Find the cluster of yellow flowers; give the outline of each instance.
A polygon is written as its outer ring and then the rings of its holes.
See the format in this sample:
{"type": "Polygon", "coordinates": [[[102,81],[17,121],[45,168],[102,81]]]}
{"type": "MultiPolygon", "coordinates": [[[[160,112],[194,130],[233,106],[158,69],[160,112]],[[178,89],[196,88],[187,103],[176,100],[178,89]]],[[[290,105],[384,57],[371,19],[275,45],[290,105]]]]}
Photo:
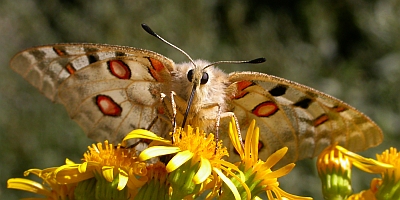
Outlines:
{"type": "MultiPolygon", "coordinates": [[[[15,178],[8,180],[8,188],[23,190],[43,195],[42,199],[61,200],[86,199],[175,199],[255,199],[262,193],[266,193],[267,199],[311,199],[290,194],[279,188],[278,178],[286,175],[294,168],[295,164],[291,163],[274,171],[270,168],[280,161],[287,151],[286,147],[275,152],[265,161],[258,159],[259,129],[255,125],[255,121],[252,122],[247,132],[244,145],[239,139],[238,131],[232,118],[229,129],[229,135],[233,145],[240,156],[241,161],[237,163],[231,163],[223,159],[229,154],[221,141],[216,142],[214,134],[207,134],[196,128],[179,129],[172,135],[171,140],[164,139],[149,131],[140,129],[132,131],[124,138],[123,145],[127,140],[136,139],[153,141],[138,156],[135,149],[119,145],[115,147],[107,142],[92,145],[84,155],[83,163],[77,164],[67,159],[65,165],[41,170],[37,169],[27,170],[24,175],[33,174],[42,179],[44,183],[38,183],[29,179],[15,178]],[[165,163],[158,160],[170,160],[165,163]]],[[[322,181],[324,198],[329,199],[339,198],[344,199],[394,199],[400,197],[400,156],[396,149],[392,148],[377,156],[377,160],[367,159],[348,151],[340,146],[333,145],[322,151],[317,162],[319,175],[322,181]],[[380,173],[383,179],[374,179],[371,183],[371,188],[358,194],[352,194],[351,185],[351,169],[352,165],[371,173],[380,173]]]]}

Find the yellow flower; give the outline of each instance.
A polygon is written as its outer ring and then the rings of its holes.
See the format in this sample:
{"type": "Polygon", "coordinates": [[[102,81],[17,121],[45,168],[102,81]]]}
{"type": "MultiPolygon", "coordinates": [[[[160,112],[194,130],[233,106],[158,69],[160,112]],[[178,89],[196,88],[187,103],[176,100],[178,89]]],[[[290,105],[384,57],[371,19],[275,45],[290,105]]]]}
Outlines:
{"type": "Polygon", "coordinates": [[[390,149],[386,150],[381,154],[376,154],[378,161],[384,163],[385,167],[383,167],[375,172],[381,174],[382,178],[375,178],[371,181],[370,188],[361,192],[353,195],[348,199],[353,200],[365,200],[388,199],[400,199],[400,154],[396,148],[391,147],[390,149]]]}
{"type": "Polygon", "coordinates": [[[251,196],[252,198],[260,193],[260,192],[265,191],[269,199],[282,199],[286,198],[293,199],[312,199],[307,197],[302,197],[290,194],[282,190],[279,186],[278,178],[286,175],[292,170],[295,164],[291,163],[273,172],[271,168],[282,159],[288,149],[287,146],[273,153],[266,161],[259,160],[258,155],[259,133],[259,128],[255,126],[255,120],[252,121],[248,129],[246,136],[245,143],[243,149],[242,143],[239,138],[233,117],[229,127],[229,135],[234,147],[241,157],[241,161],[237,164],[244,173],[245,175],[245,182],[251,190],[251,196]]]}
{"type": "Polygon", "coordinates": [[[77,183],[67,184],[59,184],[54,181],[54,179],[49,178],[54,170],[56,168],[50,168],[42,170],[36,169],[27,170],[24,174],[25,177],[32,173],[37,176],[43,180],[42,184],[28,179],[22,178],[12,178],[7,181],[7,188],[23,190],[29,192],[39,194],[45,196],[44,198],[34,198],[37,199],[60,200],[69,200],[74,199],[74,191],[76,187],[77,183]]]}
{"type": "Polygon", "coordinates": [[[318,158],[317,162],[317,166],[318,174],[320,178],[322,183],[322,187],[323,195],[325,199],[345,199],[352,194],[351,179],[351,169],[352,165],[348,157],[342,153],[342,152],[335,148],[336,145],[332,145],[325,149],[321,153],[318,158]]]}
{"type": "Polygon", "coordinates": [[[116,148],[105,140],[104,144],[98,143],[88,147],[88,151],[84,154],[83,163],[81,164],[77,164],[70,162],[65,165],[58,168],[54,173],[57,182],[62,183],[73,183],[92,178],[97,174],[105,179],[109,184],[116,180],[116,189],[120,191],[123,190],[127,185],[128,189],[128,197],[134,198],[138,188],[145,184],[147,180],[146,174],[147,172],[146,163],[140,162],[136,155],[136,152],[130,149],[122,148],[119,144],[116,148]]]}
{"type": "Polygon", "coordinates": [[[154,141],[139,155],[139,159],[143,161],[151,158],[173,154],[175,154],[166,166],[166,170],[169,174],[168,180],[172,187],[172,198],[182,198],[199,193],[199,191],[203,191],[207,188],[213,188],[212,192],[209,196],[215,196],[218,190],[209,184],[211,183],[218,185],[221,179],[226,183],[233,192],[236,199],[240,199],[239,194],[231,181],[226,176],[223,172],[236,176],[230,170],[240,171],[236,166],[226,161],[222,160],[222,157],[228,155],[226,148],[222,146],[222,140],[217,145],[213,134],[206,134],[197,128],[195,130],[189,126],[186,131],[180,128],[172,135],[172,141],[162,138],[147,130],[134,130],[125,137],[124,141],[131,139],[149,139],[154,141]]]}
{"type": "Polygon", "coordinates": [[[373,178],[370,184],[370,188],[368,190],[364,190],[359,193],[354,194],[350,196],[347,200],[377,200],[376,195],[377,191],[380,184],[381,186],[382,180],[378,178],[373,178]]]}
{"type": "MultiPolygon", "coordinates": [[[[374,199],[374,197],[370,197],[369,194],[375,194],[372,186],[370,190],[364,191],[359,194],[351,195],[352,191],[351,184],[351,169],[353,165],[358,168],[366,172],[371,173],[382,173],[388,169],[392,169],[392,165],[383,163],[373,159],[363,157],[335,144],[325,148],[318,157],[317,166],[318,171],[322,184],[324,197],[327,199],[331,199],[340,198],[344,199],[350,196],[349,199],[374,199]]],[[[374,179],[371,184],[376,183],[374,179]]]]}
{"type": "Polygon", "coordinates": [[[388,150],[385,150],[381,155],[377,154],[377,160],[384,163],[389,164],[393,166],[393,168],[387,168],[381,173],[382,179],[379,180],[379,179],[375,181],[375,188],[377,188],[376,194],[375,194],[378,199],[400,199],[400,154],[397,150],[396,148],[392,147],[388,150]]]}
{"type": "Polygon", "coordinates": [[[132,199],[136,194],[138,189],[147,182],[147,174],[146,163],[139,161],[134,150],[122,148],[119,144],[116,148],[106,140],[104,144],[100,143],[88,147],[88,151],[84,154],[83,163],[78,165],[67,159],[66,164],[59,167],[55,167],[42,170],[31,169],[26,172],[26,174],[31,173],[35,174],[44,180],[49,189],[44,188],[43,186],[32,181],[23,179],[9,179],[9,187],[12,188],[25,190],[49,196],[49,192],[56,191],[57,194],[60,187],[65,194],[65,187],[70,194],[74,194],[76,198],[95,199],[132,199]],[[74,186],[74,191],[71,192],[70,186],[74,186]]]}

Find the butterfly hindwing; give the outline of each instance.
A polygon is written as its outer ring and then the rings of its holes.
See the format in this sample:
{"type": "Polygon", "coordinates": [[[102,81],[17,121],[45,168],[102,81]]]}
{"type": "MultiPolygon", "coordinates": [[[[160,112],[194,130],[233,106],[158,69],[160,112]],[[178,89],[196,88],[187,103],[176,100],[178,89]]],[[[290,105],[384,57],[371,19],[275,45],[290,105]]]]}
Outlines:
{"type": "MultiPolygon", "coordinates": [[[[98,141],[108,140],[114,143],[119,142],[127,133],[136,128],[147,128],[156,116],[163,113],[163,109],[160,103],[160,94],[170,92],[171,71],[176,67],[171,60],[154,52],[128,47],[92,44],[57,44],[55,45],[38,47],[26,50],[16,55],[11,62],[11,67],[36,87],[50,99],[63,104],[71,118],[78,122],[88,136],[98,141]]],[[[165,130],[169,122],[158,121],[153,127],[156,131],[165,130]]]]}
{"type": "Polygon", "coordinates": [[[235,91],[230,97],[232,106],[232,110],[238,118],[241,130],[246,130],[252,119],[256,119],[257,124],[260,128],[260,146],[261,150],[258,155],[262,158],[266,158],[272,153],[285,146],[289,147],[289,151],[285,157],[283,162],[291,162],[306,158],[314,157],[329,145],[336,142],[352,151],[361,151],[381,143],[383,137],[380,128],[366,116],[352,107],[339,100],[308,87],[300,84],[277,77],[265,74],[253,72],[237,72],[229,75],[229,79],[232,84],[229,89],[235,91]]]}

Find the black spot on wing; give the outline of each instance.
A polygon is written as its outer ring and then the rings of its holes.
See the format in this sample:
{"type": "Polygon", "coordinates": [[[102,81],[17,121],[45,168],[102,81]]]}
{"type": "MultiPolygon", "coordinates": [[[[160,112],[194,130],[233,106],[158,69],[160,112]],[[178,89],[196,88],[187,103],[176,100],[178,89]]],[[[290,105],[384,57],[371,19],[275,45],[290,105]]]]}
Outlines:
{"type": "Polygon", "coordinates": [[[281,96],[285,94],[288,87],[286,85],[282,85],[278,84],[277,86],[270,90],[269,89],[269,93],[273,96],[281,96]]]}
{"type": "Polygon", "coordinates": [[[126,53],[117,51],[115,53],[116,58],[117,57],[122,57],[126,56],[126,53]]]}
{"type": "Polygon", "coordinates": [[[93,54],[89,54],[88,56],[87,54],[87,58],[90,65],[91,64],[98,61],[99,60],[98,56],[93,54]]]}
{"type": "Polygon", "coordinates": [[[313,100],[309,98],[305,98],[295,103],[294,106],[300,107],[306,109],[310,106],[309,105],[313,102],[313,100]]]}

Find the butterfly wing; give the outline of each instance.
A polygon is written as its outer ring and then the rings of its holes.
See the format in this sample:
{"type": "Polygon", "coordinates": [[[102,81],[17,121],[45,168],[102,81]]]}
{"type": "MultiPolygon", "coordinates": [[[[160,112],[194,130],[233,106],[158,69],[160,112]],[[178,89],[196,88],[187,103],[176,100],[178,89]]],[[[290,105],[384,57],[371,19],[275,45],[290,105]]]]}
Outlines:
{"type": "MultiPolygon", "coordinates": [[[[97,141],[102,141],[106,139],[113,143],[118,143],[130,131],[137,128],[147,128],[156,116],[163,113],[163,109],[160,105],[160,92],[169,93],[171,77],[170,72],[174,70],[175,65],[173,61],[161,55],[150,51],[128,47],[93,44],[57,44],[33,48],[20,52],[12,59],[10,64],[11,68],[21,75],[47,97],[53,101],[61,103],[65,106],[70,117],[78,123],[89,137],[97,141]]],[[[164,130],[170,125],[167,121],[158,120],[152,130],[159,131],[164,130]]]]}
{"type": "Polygon", "coordinates": [[[329,145],[336,142],[340,145],[352,151],[361,151],[381,143],[383,138],[382,132],[376,124],[361,112],[341,101],[335,98],[303,85],[277,77],[265,74],[253,72],[230,73],[229,78],[231,84],[228,89],[234,91],[232,96],[230,97],[231,101],[232,110],[238,118],[241,130],[245,131],[250,123],[252,119],[256,119],[257,126],[260,126],[260,151],[259,156],[264,159],[277,150],[285,146],[290,149],[282,162],[286,163],[316,156],[325,148],[329,145]]]}

